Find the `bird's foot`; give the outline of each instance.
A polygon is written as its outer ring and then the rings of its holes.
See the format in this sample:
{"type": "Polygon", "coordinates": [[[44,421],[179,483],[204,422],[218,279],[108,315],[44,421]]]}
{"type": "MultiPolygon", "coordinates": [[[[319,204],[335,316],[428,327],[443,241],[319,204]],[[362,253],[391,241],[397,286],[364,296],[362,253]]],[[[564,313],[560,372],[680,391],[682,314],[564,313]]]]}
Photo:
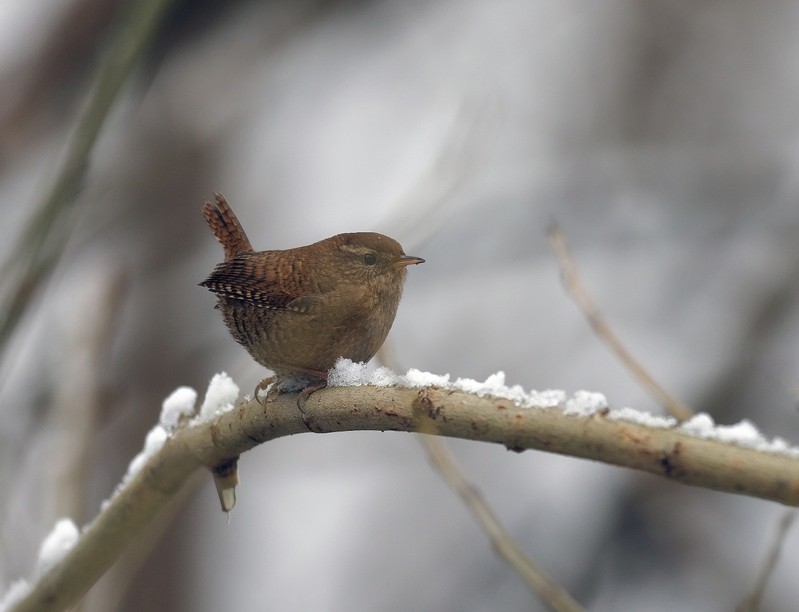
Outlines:
{"type": "Polygon", "coordinates": [[[263,379],[256,385],[254,392],[254,396],[257,402],[263,406],[265,403],[266,397],[268,397],[268,392],[266,395],[263,402],[260,396],[262,392],[267,391],[269,387],[276,379],[273,375],[263,379]]]}
{"type": "Polygon", "coordinates": [[[305,412],[304,407],[306,402],[311,395],[317,391],[325,388],[327,384],[326,380],[314,383],[309,386],[304,388],[299,394],[297,400],[297,406],[301,414],[303,422],[308,430],[314,433],[326,433],[318,425],[314,417],[305,412]]]}

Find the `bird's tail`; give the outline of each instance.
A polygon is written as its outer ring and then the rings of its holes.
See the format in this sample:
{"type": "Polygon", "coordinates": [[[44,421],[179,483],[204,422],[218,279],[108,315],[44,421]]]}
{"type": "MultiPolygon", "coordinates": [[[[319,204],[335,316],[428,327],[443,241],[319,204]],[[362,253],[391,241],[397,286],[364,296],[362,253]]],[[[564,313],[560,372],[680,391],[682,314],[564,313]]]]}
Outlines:
{"type": "Polygon", "coordinates": [[[254,252],[251,244],[239,221],[223,195],[215,192],[215,204],[205,200],[202,210],[204,216],[212,232],[223,248],[225,261],[229,260],[241,253],[254,252]]]}

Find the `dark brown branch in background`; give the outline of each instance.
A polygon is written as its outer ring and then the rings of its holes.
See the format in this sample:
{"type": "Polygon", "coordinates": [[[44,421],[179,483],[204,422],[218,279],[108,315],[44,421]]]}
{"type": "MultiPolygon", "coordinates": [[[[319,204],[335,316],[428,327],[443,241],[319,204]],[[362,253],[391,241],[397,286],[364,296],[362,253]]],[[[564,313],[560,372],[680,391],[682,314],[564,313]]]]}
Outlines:
{"type": "Polygon", "coordinates": [[[42,201],[38,203],[30,221],[11,252],[12,256],[0,266],[0,275],[9,286],[0,306],[0,353],[7,345],[8,339],[23,315],[28,310],[33,298],[54,269],[67,242],[72,225],[68,213],[72,212],[80,185],[88,166],[93,148],[111,109],[119,93],[152,39],[166,12],[173,0],[144,0],[126,4],[127,11],[120,22],[120,30],[114,37],[111,47],[96,75],[85,107],[77,121],[58,172],[42,201]]]}
{"type": "MultiPolygon", "coordinates": [[[[0,160],[4,161],[15,155],[32,141],[32,136],[52,131],[59,121],[73,111],[75,99],[81,93],[76,86],[84,78],[86,70],[93,65],[101,45],[105,42],[103,34],[125,0],[73,0],[53,8],[53,13],[58,14],[58,20],[37,37],[36,48],[26,57],[0,75],[0,90],[4,92],[4,104],[0,112],[0,160]]],[[[8,168],[0,162],[0,175],[8,168]]]]}
{"type": "Polygon", "coordinates": [[[563,232],[558,226],[553,224],[549,229],[547,235],[558,262],[565,287],[587,319],[596,335],[613,351],[632,374],[647,390],[672,416],[681,421],[689,419],[693,416],[694,412],[674,397],[652,377],[646,369],[632,356],[606,321],[591,297],[581,282],[563,232]]]}

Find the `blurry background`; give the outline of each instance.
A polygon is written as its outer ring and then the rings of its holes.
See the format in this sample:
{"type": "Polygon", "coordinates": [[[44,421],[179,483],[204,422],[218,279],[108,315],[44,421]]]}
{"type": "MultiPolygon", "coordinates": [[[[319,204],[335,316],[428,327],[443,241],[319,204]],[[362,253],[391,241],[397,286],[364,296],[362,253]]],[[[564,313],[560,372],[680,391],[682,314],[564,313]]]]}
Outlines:
{"type": "MultiPolygon", "coordinates": [[[[799,443],[799,298],[799,4],[782,0],[730,2],[508,0],[176,2],[145,59],[124,90],[95,149],[74,210],[62,219],[68,239],[50,281],[39,290],[4,348],[0,372],[0,590],[32,571],[39,543],[60,515],[84,524],[96,514],[157,419],[162,399],[180,384],[203,390],[213,373],[225,370],[249,393],[264,373],[228,336],[208,292],[197,286],[222,255],[200,215],[202,200],[221,190],[232,204],[257,249],[296,247],[342,231],[376,230],[391,234],[428,263],[412,269],[390,342],[403,366],[481,379],[500,369],[524,387],[601,390],[613,405],[661,411],[593,335],[562,287],[544,233],[551,220],[560,222],[575,252],[584,282],[629,348],[674,395],[725,424],[749,417],[767,434],[799,443]]],[[[412,435],[368,432],[279,439],[242,456],[238,504],[229,522],[219,510],[210,477],[202,473],[161,519],[89,594],[86,610],[543,610],[518,577],[496,557],[466,510],[433,472],[412,435]]],[[[591,462],[468,442],[450,442],[457,457],[523,548],[592,611],[731,610],[749,591],[782,511],[776,504],[695,489],[591,462]]],[[[113,35],[119,0],[7,0],[0,9],[0,262],[15,257],[23,229],[47,191],[97,64],[113,35]]],[[[766,610],[794,610],[798,595],[799,534],[793,529],[766,595],[766,610]]]]}

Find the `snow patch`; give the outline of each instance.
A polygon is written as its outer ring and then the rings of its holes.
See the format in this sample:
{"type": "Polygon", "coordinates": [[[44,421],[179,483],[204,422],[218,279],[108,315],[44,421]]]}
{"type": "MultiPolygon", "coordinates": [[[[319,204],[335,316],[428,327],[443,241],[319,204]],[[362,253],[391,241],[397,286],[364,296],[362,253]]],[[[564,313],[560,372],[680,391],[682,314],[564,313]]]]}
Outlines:
{"type": "Polygon", "coordinates": [[[153,455],[154,455],[162,448],[168,437],[167,431],[160,425],[156,425],[148,433],[145,439],[143,450],[137,454],[130,463],[126,474],[123,480],[123,486],[129,482],[142,468],[153,455]]]}
{"type": "Polygon", "coordinates": [[[195,425],[207,422],[232,409],[236,402],[239,396],[240,390],[230,376],[223,372],[214,375],[211,380],[207,389],[205,398],[197,416],[190,424],[195,425]]]}
{"type": "Polygon", "coordinates": [[[572,398],[565,401],[565,413],[568,415],[585,416],[589,416],[608,409],[609,405],[607,399],[602,393],[580,390],[575,393],[572,398]]]}
{"type": "Polygon", "coordinates": [[[166,429],[159,424],[154,427],[150,430],[145,438],[144,448],[130,461],[126,473],[109,498],[105,500],[101,503],[101,511],[104,511],[111,502],[129,483],[144,466],[150,458],[154,455],[162,448],[169,436],[166,429]]]}
{"type": "MultiPolygon", "coordinates": [[[[170,436],[188,419],[194,414],[197,397],[197,392],[190,387],[182,386],[173,391],[163,402],[159,423],[148,432],[142,450],[131,460],[126,473],[110,497],[101,503],[101,510],[105,510],[108,505],[127,485],[153,456],[160,451],[170,436]]],[[[231,409],[238,398],[239,388],[227,374],[220,373],[213,376],[209,384],[205,399],[197,415],[189,421],[189,426],[201,424],[231,409]]]]}
{"type": "Polygon", "coordinates": [[[197,397],[197,393],[192,387],[182,386],[174,390],[163,402],[159,422],[166,432],[171,435],[177,430],[179,426],[194,414],[197,397]]]}
{"type": "Polygon", "coordinates": [[[64,557],[74,546],[80,536],[80,532],[78,528],[71,519],[65,518],[59,520],[40,546],[36,570],[36,576],[39,577],[45,574],[60,562],[64,557]]]}
{"type": "Polygon", "coordinates": [[[0,612],[5,612],[10,609],[25,598],[31,591],[31,585],[24,579],[18,579],[11,583],[9,587],[0,599],[0,612]]]}
{"type": "Polygon", "coordinates": [[[648,427],[664,429],[676,427],[679,423],[675,418],[660,415],[656,415],[628,407],[618,409],[614,409],[609,412],[607,416],[612,420],[628,422],[648,427]]]}
{"type": "Polygon", "coordinates": [[[417,369],[410,369],[405,375],[399,375],[384,367],[380,367],[371,372],[366,364],[353,362],[345,358],[339,358],[328,374],[328,387],[340,387],[369,385],[382,387],[391,386],[410,388],[433,387],[468,392],[479,396],[506,399],[521,407],[564,407],[568,395],[562,390],[526,391],[519,385],[506,386],[504,372],[498,372],[489,376],[484,382],[466,378],[459,378],[452,382],[449,374],[441,375],[421,371],[417,369]]]}
{"type": "Polygon", "coordinates": [[[799,457],[799,448],[793,447],[786,441],[780,437],[769,439],[750,421],[745,419],[736,424],[730,425],[716,425],[710,415],[702,413],[679,425],[681,430],[696,437],[724,442],[765,452],[784,454],[794,457],[799,457]]]}

